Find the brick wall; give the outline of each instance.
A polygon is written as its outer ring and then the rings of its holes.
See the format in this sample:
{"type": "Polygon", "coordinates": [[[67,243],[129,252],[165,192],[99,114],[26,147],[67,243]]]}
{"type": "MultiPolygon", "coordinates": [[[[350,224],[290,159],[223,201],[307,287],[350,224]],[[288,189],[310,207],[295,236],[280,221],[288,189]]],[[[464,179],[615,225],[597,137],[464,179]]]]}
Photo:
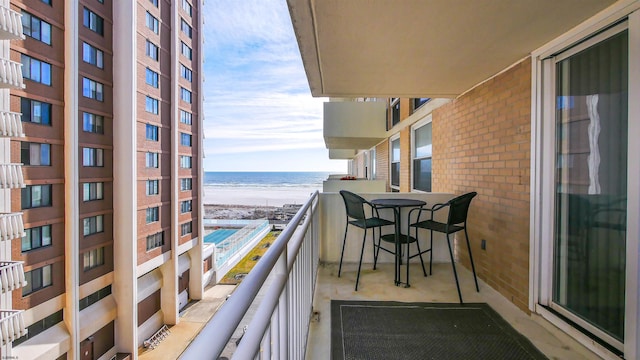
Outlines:
{"type": "MultiPolygon", "coordinates": [[[[400,131],[400,188],[400,192],[411,192],[411,169],[412,165],[411,158],[411,127],[406,127],[400,131]]],[[[406,102],[406,107],[408,110],[408,102],[406,102]]]]}
{"type": "Polygon", "coordinates": [[[390,143],[388,140],[381,143],[376,146],[376,180],[386,180],[386,191],[391,191],[390,185],[389,162],[389,149],[390,143]]]}
{"type": "MultiPolygon", "coordinates": [[[[524,311],[528,311],[529,263],[530,131],[531,87],[531,60],[527,59],[510,69],[433,112],[433,191],[460,194],[475,190],[480,195],[473,200],[469,216],[468,229],[477,272],[482,279],[524,311]],[[480,248],[481,239],[486,239],[486,251],[480,248]]],[[[466,247],[458,246],[459,260],[470,269],[466,247]]],[[[464,243],[463,234],[457,238],[464,243]]],[[[442,243],[435,246],[447,246],[442,243]]]]}

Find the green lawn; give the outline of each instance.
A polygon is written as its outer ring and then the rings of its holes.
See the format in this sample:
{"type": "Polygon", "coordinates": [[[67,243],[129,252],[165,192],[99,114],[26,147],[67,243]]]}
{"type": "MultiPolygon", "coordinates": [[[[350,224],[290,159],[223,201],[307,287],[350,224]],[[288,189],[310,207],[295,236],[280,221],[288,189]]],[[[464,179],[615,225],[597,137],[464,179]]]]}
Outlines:
{"type": "Polygon", "coordinates": [[[262,257],[269,247],[276,239],[280,235],[281,231],[271,231],[233,268],[226,274],[224,278],[219,281],[219,284],[224,284],[231,285],[240,283],[242,279],[237,279],[234,277],[238,274],[247,274],[254,267],[258,260],[252,260],[257,256],[262,257]]]}

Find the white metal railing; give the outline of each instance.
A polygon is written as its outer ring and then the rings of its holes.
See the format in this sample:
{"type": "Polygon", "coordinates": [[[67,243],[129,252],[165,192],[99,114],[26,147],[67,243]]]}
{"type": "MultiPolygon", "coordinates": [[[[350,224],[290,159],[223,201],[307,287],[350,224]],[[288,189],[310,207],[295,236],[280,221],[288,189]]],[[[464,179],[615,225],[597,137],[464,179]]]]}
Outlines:
{"type": "Polygon", "coordinates": [[[25,234],[24,230],[23,217],[22,219],[23,212],[17,213],[0,213],[0,241],[9,241],[14,239],[23,237],[25,234]]]}
{"type": "Polygon", "coordinates": [[[15,11],[5,6],[0,5],[0,40],[20,39],[24,39],[22,20],[22,14],[15,11]]]}
{"type": "Polygon", "coordinates": [[[305,354],[319,259],[319,215],[318,206],[319,198],[317,190],[300,209],[280,235],[228,299],[181,355],[180,359],[218,359],[250,308],[256,309],[239,344],[232,357],[234,359],[249,359],[259,357],[269,359],[304,359],[305,354]],[[259,291],[261,296],[256,300],[259,291]]]}
{"type": "Polygon", "coordinates": [[[24,310],[0,310],[0,336],[1,344],[4,345],[13,341],[27,334],[27,330],[25,324],[23,316],[24,310]]]}
{"type": "Polygon", "coordinates": [[[219,243],[215,244],[216,252],[215,262],[218,268],[222,266],[226,262],[252,239],[258,234],[270,226],[268,219],[263,221],[255,222],[244,227],[235,233],[219,243]]]}
{"type": "Polygon", "coordinates": [[[21,118],[21,114],[19,113],[4,111],[0,111],[0,136],[9,137],[24,137],[23,128],[21,118]]]}
{"type": "Polygon", "coordinates": [[[17,188],[21,188],[25,187],[24,178],[22,171],[22,163],[15,163],[13,164],[0,164],[0,189],[17,188]]]}
{"type": "Polygon", "coordinates": [[[23,265],[23,261],[2,261],[0,264],[0,288],[3,293],[6,293],[17,289],[26,286],[27,284],[24,273],[23,265]]]}
{"type": "Polygon", "coordinates": [[[0,88],[20,88],[20,89],[25,87],[23,79],[22,64],[17,62],[5,59],[0,59],[0,88]]]}

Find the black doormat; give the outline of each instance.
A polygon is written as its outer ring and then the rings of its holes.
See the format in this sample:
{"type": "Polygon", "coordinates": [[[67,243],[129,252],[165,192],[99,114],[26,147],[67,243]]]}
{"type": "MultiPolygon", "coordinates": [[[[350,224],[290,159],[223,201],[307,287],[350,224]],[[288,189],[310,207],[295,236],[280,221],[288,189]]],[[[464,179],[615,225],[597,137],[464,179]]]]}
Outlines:
{"type": "Polygon", "coordinates": [[[331,352],[333,360],[362,359],[372,360],[379,359],[434,359],[438,360],[457,359],[547,359],[530,341],[516,331],[497,313],[485,303],[451,304],[445,303],[416,303],[331,300],[331,352]]]}

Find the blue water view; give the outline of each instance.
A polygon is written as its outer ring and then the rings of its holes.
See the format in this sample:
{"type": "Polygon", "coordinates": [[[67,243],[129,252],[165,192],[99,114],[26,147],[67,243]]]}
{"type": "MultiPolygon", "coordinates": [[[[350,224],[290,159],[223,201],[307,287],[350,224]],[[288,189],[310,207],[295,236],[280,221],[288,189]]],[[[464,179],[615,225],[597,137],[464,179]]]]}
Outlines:
{"type": "Polygon", "coordinates": [[[209,185],[219,187],[276,187],[321,188],[323,180],[327,179],[329,172],[204,172],[204,185],[209,185]]]}
{"type": "Polygon", "coordinates": [[[207,243],[219,244],[220,243],[238,231],[238,229],[219,229],[207,234],[204,238],[204,242],[207,243]]]}

